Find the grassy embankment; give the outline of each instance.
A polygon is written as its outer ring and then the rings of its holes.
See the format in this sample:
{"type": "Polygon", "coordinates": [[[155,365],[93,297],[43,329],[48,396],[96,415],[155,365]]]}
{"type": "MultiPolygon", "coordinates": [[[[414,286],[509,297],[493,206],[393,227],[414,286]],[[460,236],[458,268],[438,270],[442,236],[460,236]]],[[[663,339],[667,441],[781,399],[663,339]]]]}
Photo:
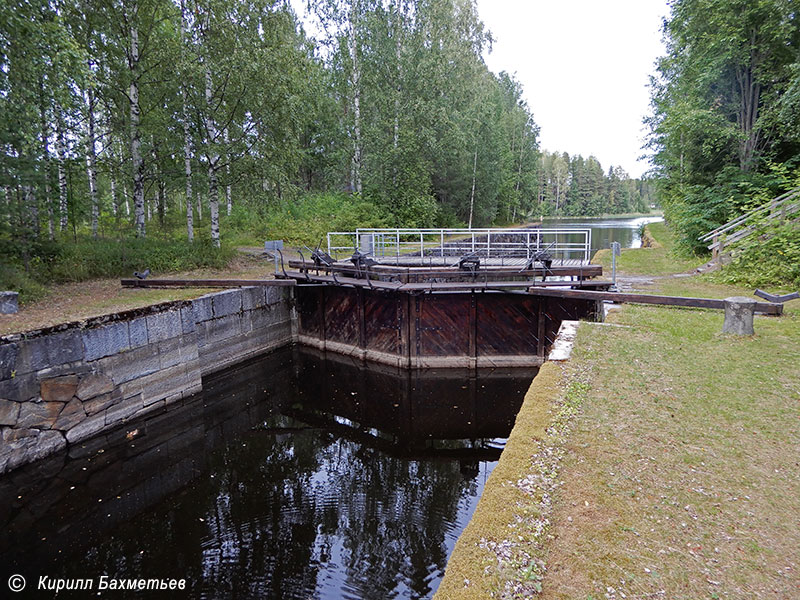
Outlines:
{"type": "MultiPolygon", "coordinates": [[[[782,318],[756,317],[755,336],[740,338],[722,335],[722,311],[628,305],[610,316],[611,326],[584,324],[580,329],[573,358],[548,386],[552,395],[535,400],[550,404],[545,420],[557,420],[566,404],[576,412],[560,442],[528,427],[522,415],[512,436],[527,445],[527,460],[514,459],[511,469],[491,478],[475,517],[455,551],[438,598],[516,597],[514,591],[548,598],[589,600],[632,598],[696,599],[773,597],[800,598],[800,333],[800,301],[792,301],[782,318]],[[492,494],[520,488],[519,480],[535,482],[531,494],[510,498],[494,510],[492,494]],[[543,455],[565,456],[543,470],[539,466],[543,455]],[[552,504],[541,501],[552,494],[552,504]]],[[[624,251],[619,267],[626,274],[664,274],[688,271],[696,264],[672,258],[667,230],[659,224],[650,229],[662,247],[624,251]]],[[[677,295],[723,297],[753,292],[709,281],[706,277],[666,277],[654,280],[653,291],[677,295]]]]}

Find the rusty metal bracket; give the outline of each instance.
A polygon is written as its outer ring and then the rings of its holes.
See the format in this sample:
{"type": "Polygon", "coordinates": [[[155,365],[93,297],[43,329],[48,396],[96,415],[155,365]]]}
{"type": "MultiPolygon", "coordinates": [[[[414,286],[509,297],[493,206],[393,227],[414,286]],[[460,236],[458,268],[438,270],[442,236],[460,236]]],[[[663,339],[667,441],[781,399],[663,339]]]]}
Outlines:
{"type": "Polygon", "coordinates": [[[283,254],[280,248],[276,248],[276,249],[280,256],[280,263],[282,272],[284,277],[288,279],[288,276],[285,270],[283,254]]]}

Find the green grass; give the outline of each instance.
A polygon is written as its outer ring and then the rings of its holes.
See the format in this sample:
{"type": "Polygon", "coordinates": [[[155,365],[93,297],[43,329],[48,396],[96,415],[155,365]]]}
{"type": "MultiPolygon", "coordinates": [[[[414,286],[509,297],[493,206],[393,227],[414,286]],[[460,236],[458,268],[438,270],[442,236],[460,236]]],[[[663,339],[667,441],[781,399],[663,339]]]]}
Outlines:
{"type": "MultiPolygon", "coordinates": [[[[656,247],[635,249],[623,249],[617,260],[617,270],[619,274],[636,275],[649,275],[656,276],[674,273],[691,271],[705,262],[703,258],[679,255],[667,226],[663,221],[647,225],[647,230],[658,244],[656,247]]],[[[607,249],[596,252],[592,262],[602,264],[605,273],[611,271],[611,251],[607,249]]]]}

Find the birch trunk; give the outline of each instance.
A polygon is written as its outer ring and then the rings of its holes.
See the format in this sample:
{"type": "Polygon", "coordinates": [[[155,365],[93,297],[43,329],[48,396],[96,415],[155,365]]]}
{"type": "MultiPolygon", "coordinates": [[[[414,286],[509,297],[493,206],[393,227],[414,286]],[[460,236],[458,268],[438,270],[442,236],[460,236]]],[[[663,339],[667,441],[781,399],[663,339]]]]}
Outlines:
{"type": "Polygon", "coordinates": [[[54,213],[50,185],[50,157],[48,140],[49,136],[49,128],[47,122],[45,104],[41,101],[40,108],[41,132],[41,138],[44,167],[44,192],[48,218],[48,239],[54,240],[54,213]]]}
{"type": "Polygon", "coordinates": [[[224,141],[226,148],[227,161],[225,166],[226,174],[226,193],[227,211],[227,215],[230,216],[232,211],[232,187],[230,181],[230,176],[231,172],[230,165],[230,154],[228,150],[229,138],[227,126],[223,131],[224,141]]]}
{"type": "Polygon", "coordinates": [[[116,185],[116,178],[115,171],[112,169],[110,173],[110,187],[112,202],[111,206],[113,215],[115,218],[118,214],[119,208],[119,203],[116,185]]]}
{"type": "Polygon", "coordinates": [[[211,236],[212,242],[216,247],[220,247],[219,220],[219,200],[218,179],[217,172],[219,157],[214,145],[217,137],[215,120],[212,113],[213,106],[212,99],[213,90],[212,83],[212,77],[210,69],[206,68],[206,92],[205,90],[207,109],[206,122],[206,126],[208,138],[208,160],[209,198],[211,221],[211,236]]]}
{"type": "Polygon", "coordinates": [[[350,49],[352,65],[353,107],[354,129],[354,147],[352,163],[352,175],[354,191],[359,194],[362,192],[361,167],[362,157],[361,124],[360,101],[360,67],[358,59],[357,44],[357,37],[358,31],[356,23],[358,17],[357,13],[359,9],[360,0],[354,0],[350,14],[350,28],[351,30],[350,49]]]}
{"type": "MultiPolygon", "coordinates": [[[[181,90],[183,117],[184,147],[184,155],[186,202],[187,232],[187,237],[189,242],[193,242],[194,236],[192,183],[191,148],[191,136],[187,103],[187,97],[185,83],[182,83],[181,90]]],[[[185,1],[181,0],[180,7],[181,13],[180,30],[181,52],[182,58],[184,54],[185,34],[186,25],[185,22],[185,1]]]]}
{"type": "MultiPolygon", "coordinates": [[[[130,47],[129,68],[131,72],[131,79],[129,95],[130,103],[130,147],[133,171],[134,220],[137,237],[146,237],[144,190],[144,177],[143,158],[141,152],[140,127],[139,84],[139,61],[138,30],[135,25],[131,25],[130,32],[130,47]]],[[[137,3],[133,1],[131,14],[135,15],[137,11],[137,3]]]]}
{"type": "Polygon", "coordinates": [[[86,150],[87,172],[89,192],[91,204],[91,219],[92,237],[97,239],[98,235],[99,211],[99,204],[97,190],[96,161],[95,134],[94,93],[90,88],[87,92],[87,114],[88,134],[86,144],[86,150]]]}
{"type": "Polygon", "coordinates": [[[476,178],[477,156],[477,145],[476,147],[474,157],[473,168],[472,181],[470,201],[470,205],[469,218],[468,228],[472,229],[473,220],[474,204],[474,200],[476,184],[476,178]]]}
{"type": "Polygon", "coordinates": [[[65,166],[66,158],[66,148],[62,110],[60,105],[56,105],[55,109],[56,113],[56,125],[57,133],[56,138],[58,159],[57,163],[59,190],[59,215],[60,219],[59,228],[62,233],[66,230],[68,223],[67,178],[65,166]]]}

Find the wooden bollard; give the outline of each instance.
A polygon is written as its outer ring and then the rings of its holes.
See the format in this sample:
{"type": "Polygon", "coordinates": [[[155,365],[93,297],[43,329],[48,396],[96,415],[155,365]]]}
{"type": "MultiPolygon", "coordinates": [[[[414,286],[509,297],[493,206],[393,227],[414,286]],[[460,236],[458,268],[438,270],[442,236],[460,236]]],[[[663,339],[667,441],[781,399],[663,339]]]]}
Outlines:
{"type": "Polygon", "coordinates": [[[749,297],[729,297],[724,300],[725,310],[725,317],[723,327],[723,333],[738,335],[754,335],[754,329],[753,325],[755,309],[757,302],[749,297]]]}

